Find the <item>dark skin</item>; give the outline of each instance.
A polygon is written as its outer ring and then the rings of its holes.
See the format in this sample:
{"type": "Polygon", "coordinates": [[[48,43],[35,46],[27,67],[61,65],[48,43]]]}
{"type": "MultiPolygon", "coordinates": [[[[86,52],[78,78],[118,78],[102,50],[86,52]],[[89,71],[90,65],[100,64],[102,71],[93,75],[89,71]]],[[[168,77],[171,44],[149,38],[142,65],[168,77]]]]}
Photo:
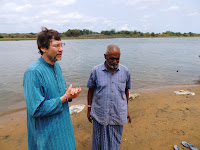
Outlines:
{"type": "MultiPolygon", "coordinates": [[[[110,73],[112,74],[116,71],[118,63],[119,63],[120,57],[120,50],[118,46],[114,45],[111,45],[107,47],[109,50],[110,51],[106,54],[104,54],[105,60],[106,60],[105,65],[105,66],[110,73]]],[[[93,92],[94,94],[94,88],[89,88],[88,91],[88,95],[87,97],[88,101],[88,105],[90,105],[91,106],[92,102],[93,92]]],[[[91,108],[92,107],[89,107],[88,107],[87,116],[88,120],[92,123],[92,117],[90,116],[91,108]]],[[[129,89],[125,89],[125,92],[127,100],[127,104],[128,106],[129,93],[129,89]]],[[[129,112],[127,113],[128,123],[131,123],[131,118],[129,114],[129,112]]]]}

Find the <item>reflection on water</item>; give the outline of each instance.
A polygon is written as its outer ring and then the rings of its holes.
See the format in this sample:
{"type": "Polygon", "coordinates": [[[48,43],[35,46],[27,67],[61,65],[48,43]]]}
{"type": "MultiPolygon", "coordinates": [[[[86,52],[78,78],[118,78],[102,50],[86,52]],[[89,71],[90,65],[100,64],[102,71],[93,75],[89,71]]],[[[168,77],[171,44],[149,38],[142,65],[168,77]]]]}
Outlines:
{"type": "MultiPolygon", "coordinates": [[[[91,70],[94,66],[104,62],[104,53],[108,44],[117,44],[121,49],[121,54],[120,63],[128,67],[130,71],[132,79],[132,92],[136,90],[142,90],[179,85],[188,85],[198,83],[200,83],[199,77],[200,75],[200,60],[198,56],[200,52],[199,49],[200,38],[197,37],[193,38],[144,38],[100,39],[70,40],[62,40],[66,43],[61,61],[59,62],[63,71],[63,74],[68,86],[71,82],[75,86],[82,86],[82,91],[79,98],[75,102],[78,100],[78,102],[82,101],[86,102],[87,89],[86,86],[91,70]]],[[[40,57],[38,53],[36,42],[35,40],[31,41],[0,41],[1,54],[0,65],[1,65],[0,82],[0,113],[14,108],[9,106],[14,103],[19,107],[16,103],[24,101],[23,94],[23,89],[22,85],[24,72],[28,65],[40,57]]]]}

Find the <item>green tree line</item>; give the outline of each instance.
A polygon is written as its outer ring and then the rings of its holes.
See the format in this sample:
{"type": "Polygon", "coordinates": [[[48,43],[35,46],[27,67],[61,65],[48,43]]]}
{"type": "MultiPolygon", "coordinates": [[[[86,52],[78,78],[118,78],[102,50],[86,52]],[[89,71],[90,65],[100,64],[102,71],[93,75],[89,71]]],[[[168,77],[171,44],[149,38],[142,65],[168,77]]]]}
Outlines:
{"type": "MultiPolygon", "coordinates": [[[[117,31],[114,29],[101,31],[100,33],[98,32],[94,32],[90,30],[86,29],[80,30],[82,29],[69,29],[65,32],[61,33],[62,37],[65,38],[112,38],[131,37],[170,37],[200,37],[200,34],[192,33],[193,32],[184,33],[168,31],[161,33],[148,32],[144,33],[136,30],[132,31],[125,30],[117,31]]],[[[10,34],[4,33],[0,33],[0,38],[35,38],[37,37],[37,33],[14,33],[10,34]]]]}

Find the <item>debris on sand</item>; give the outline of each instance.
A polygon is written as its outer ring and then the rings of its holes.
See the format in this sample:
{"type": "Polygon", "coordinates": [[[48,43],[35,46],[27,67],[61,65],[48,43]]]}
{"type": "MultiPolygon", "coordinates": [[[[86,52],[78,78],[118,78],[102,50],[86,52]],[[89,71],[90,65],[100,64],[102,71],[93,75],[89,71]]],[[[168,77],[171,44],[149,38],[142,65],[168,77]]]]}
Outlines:
{"type": "Polygon", "coordinates": [[[86,106],[84,104],[81,104],[77,105],[73,105],[69,107],[70,115],[74,115],[73,114],[81,112],[84,108],[86,106]]]}
{"type": "Polygon", "coordinates": [[[187,95],[196,95],[194,94],[196,93],[187,91],[181,90],[177,91],[174,91],[175,95],[176,94],[182,95],[180,94],[187,95]]]}
{"type": "Polygon", "coordinates": [[[138,93],[133,93],[135,94],[129,94],[129,100],[132,100],[140,96],[139,95],[138,93]]]}

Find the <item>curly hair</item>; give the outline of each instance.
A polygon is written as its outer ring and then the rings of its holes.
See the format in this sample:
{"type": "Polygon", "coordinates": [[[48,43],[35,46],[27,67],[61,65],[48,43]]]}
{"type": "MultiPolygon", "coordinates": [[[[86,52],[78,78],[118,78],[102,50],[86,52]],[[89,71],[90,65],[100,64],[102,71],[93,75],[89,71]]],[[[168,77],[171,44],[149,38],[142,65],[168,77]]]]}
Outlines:
{"type": "Polygon", "coordinates": [[[61,39],[61,35],[59,34],[60,33],[52,29],[47,29],[46,27],[42,27],[42,31],[38,34],[37,39],[37,43],[39,51],[40,54],[43,55],[43,50],[42,52],[41,48],[46,48],[48,49],[50,45],[51,40],[53,39],[58,40],[60,41],[61,39]]]}

